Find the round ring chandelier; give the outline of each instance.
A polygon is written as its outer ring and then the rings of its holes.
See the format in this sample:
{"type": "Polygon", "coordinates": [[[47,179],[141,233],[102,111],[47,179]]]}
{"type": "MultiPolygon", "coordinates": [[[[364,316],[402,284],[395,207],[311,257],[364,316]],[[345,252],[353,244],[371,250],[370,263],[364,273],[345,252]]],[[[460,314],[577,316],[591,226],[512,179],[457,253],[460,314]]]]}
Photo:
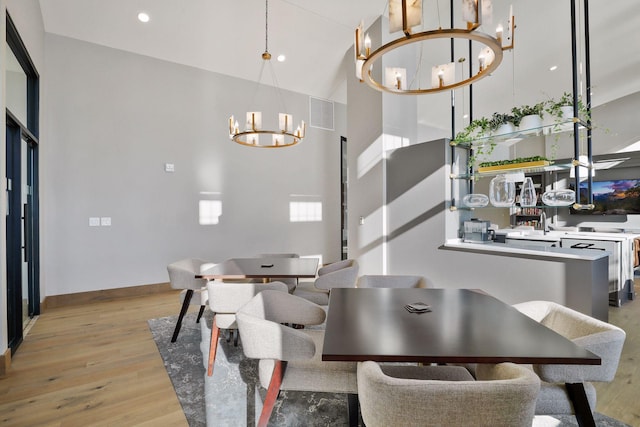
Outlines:
{"type": "MultiPolygon", "coordinates": [[[[229,119],[229,136],[231,140],[241,145],[260,148],[280,148],[293,146],[297,144],[305,137],[306,129],[305,121],[301,121],[300,125],[293,131],[293,115],[286,113],[279,113],[277,130],[268,130],[263,127],[261,111],[251,111],[246,113],[245,131],[241,131],[238,121],[232,115],[229,119]],[[260,139],[261,135],[267,136],[271,134],[271,139],[266,143],[261,143],[260,139]]],[[[265,0],[265,50],[261,56],[263,61],[257,82],[260,86],[265,66],[267,63],[276,91],[277,97],[282,105],[284,105],[275,74],[270,61],[271,55],[268,50],[268,0],[265,0]]]]}
{"type": "Polygon", "coordinates": [[[406,0],[389,0],[389,22],[390,32],[403,30],[404,36],[383,45],[371,52],[371,41],[368,36],[363,37],[363,23],[355,29],[355,47],[356,75],[360,81],[379,91],[403,95],[415,95],[435,93],[460,88],[474,83],[491,74],[502,62],[503,52],[514,48],[514,33],[515,25],[512,10],[510,10],[508,32],[509,45],[503,46],[503,30],[501,26],[497,28],[495,37],[479,31],[482,4],[481,0],[463,0],[464,3],[470,3],[476,12],[467,17],[467,29],[438,29],[411,34],[411,28],[422,23],[422,2],[412,2],[409,8],[406,0]],[[376,80],[373,75],[373,67],[383,56],[399,48],[412,44],[435,39],[464,39],[484,45],[478,57],[478,65],[469,76],[456,79],[455,62],[432,66],[431,86],[409,88],[406,81],[407,70],[403,68],[386,68],[382,81],[376,80]]]}

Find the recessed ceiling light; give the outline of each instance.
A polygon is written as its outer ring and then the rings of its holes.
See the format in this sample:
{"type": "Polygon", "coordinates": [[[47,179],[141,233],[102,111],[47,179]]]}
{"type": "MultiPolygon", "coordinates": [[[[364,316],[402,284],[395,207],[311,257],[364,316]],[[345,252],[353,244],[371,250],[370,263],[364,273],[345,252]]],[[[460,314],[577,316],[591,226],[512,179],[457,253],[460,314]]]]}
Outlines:
{"type": "Polygon", "coordinates": [[[556,65],[554,65],[550,67],[549,70],[550,71],[554,71],[559,67],[556,65]]]}
{"type": "Polygon", "coordinates": [[[284,62],[286,60],[286,56],[284,54],[280,54],[279,56],[278,54],[277,61],[280,62],[284,62]]]}
{"type": "Polygon", "coordinates": [[[138,20],[144,23],[149,22],[150,18],[148,14],[144,12],[140,12],[137,17],[138,17],[138,20]]]}

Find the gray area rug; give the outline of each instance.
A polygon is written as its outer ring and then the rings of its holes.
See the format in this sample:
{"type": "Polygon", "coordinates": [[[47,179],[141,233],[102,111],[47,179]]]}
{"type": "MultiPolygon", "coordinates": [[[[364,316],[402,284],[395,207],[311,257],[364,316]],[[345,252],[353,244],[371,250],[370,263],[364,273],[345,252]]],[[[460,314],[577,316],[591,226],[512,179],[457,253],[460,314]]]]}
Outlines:
{"type": "MultiPolygon", "coordinates": [[[[220,339],[212,378],[207,376],[203,354],[208,355],[211,319],[208,311],[199,324],[195,324],[196,314],[188,314],[183,321],[181,331],[175,344],[170,342],[177,316],[154,319],[147,321],[190,426],[255,426],[259,417],[266,392],[259,384],[257,372],[257,360],[245,359],[240,342],[235,346],[232,340],[220,339]]],[[[272,413],[269,426],[348,426],[347,397],[343,394],[282,391],[272,413]]]]}
{"type": "MultiPolygon", "coordinates": [[[[244,358],[240,342],[236,348],[231,340],[220,339],[213,377],[207,377],[203,355],[208,354],[211,320],[208,311],[199,324],[195,323],[196,313],[185,316],[179,336],[175,343],[169,342],[178,316],[172,316],[149,320],[148,324],[190,426],[255,426],[261,410],[266,390],[259,386],[257,378],[257,361],[244,358]]],[[[282,391],[270,420],[269,426],[347,426],[347,402],[346,395],[326,393],[294,392],[282,391]]],[[[574,416],[558,415],[554,416],[537,416],[533,425],[537,427],[578,427],[574,416]]],[[[595,417],[596,425],[600,427],[630,427],[625,424],[596,412],[595,417]]]]}

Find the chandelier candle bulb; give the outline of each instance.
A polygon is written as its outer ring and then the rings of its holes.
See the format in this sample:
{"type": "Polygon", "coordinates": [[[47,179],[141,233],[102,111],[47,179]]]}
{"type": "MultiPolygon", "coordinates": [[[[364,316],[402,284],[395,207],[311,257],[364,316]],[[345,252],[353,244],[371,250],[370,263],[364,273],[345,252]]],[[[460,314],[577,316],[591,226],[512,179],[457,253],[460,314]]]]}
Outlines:
{"type": "Polygon", "coordinates": [[[438,73],[439,85],[439,87],[443,87],[444,85],[444,70],[442,69],[440,69],[438,73]]]}
{"type": "Polygon", "coordinates": [[[246,125],[248,131],[257,131],[261,129],[262,125],[261,116],[261,112],[247,112],[247,121],[246,125]]]}
{"type": "Polygon", "coordinates": [[[499,44],[502,45],[503,29],[502,25],[499,25],[496,29],[496,38],[499,44]]]}
{"type": "Polygon", "coordinates": [[[480,54],[478,57],[479,65],[479,72],[481,72],[484,70],[485,62],[485,58],[484,54],[480,54]]]}
{"type": "Polygon", "coordinates": [[[355,52],[355,57],[356,61],[363,58],[362,50],[364,45],[363,30],[364,22],[362,21],[356,29],[355,36],[355,46],[354,44],[355,52]]]}
{"type": "Polygon", "coordinates": [[[396,73],[396,86],[398,90],[402,89],[401,84],[401,75],[400,73],[396,73]]]}
{"type": "Polygon", "coordinates": [[[229,130],[230,134],[233,134],[234,132],[234,117],[232,114],[229,119],[229,130]]]}
{"type": "Polygon", "coordinates": [[[279,113],[279,127],[282,132],[291,132],[293,124],[293,119],[291,114],[283,113],[279,113]]]}
{"type": "Polygon", "coordinates": [[[371,48],[371,39],[368,34],[365,37],[364,41],[365,51],[365,56],[368,57],[369,57],[371,48]]]}

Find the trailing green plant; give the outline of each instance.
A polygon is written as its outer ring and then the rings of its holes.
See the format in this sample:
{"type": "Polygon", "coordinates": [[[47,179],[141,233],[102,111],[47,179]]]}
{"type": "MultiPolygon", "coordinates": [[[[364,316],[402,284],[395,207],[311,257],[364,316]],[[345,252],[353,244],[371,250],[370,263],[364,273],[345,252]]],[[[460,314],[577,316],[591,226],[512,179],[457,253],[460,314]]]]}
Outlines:
{"type": "Polygon", "coordinates": [[[489,127],[489,120],[485,118],[480,118],[472,121],[461,131],[456,134],[455,141],[457,143],[467,143],[475,139],[484,137],[488,135],[489,127]]]}

